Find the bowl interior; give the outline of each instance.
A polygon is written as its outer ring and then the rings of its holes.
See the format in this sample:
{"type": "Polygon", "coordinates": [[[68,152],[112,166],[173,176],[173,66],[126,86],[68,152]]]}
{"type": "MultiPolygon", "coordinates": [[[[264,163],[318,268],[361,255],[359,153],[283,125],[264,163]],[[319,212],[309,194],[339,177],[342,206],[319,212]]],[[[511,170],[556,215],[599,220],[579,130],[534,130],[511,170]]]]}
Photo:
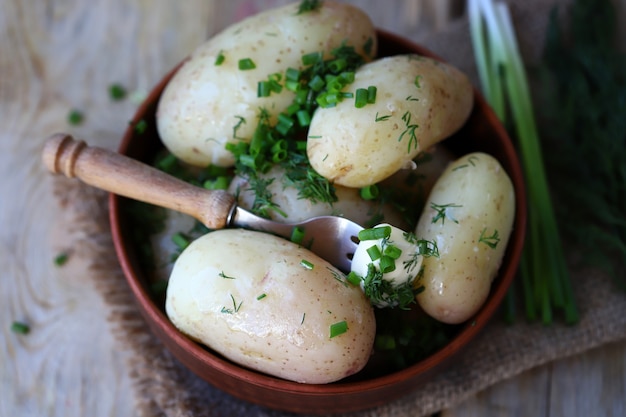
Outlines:
{"type": "MultiPolygon", "coordinates": [[[[301,384],[276,378],[241,367],[185,337],[173,326],[164,313],[163,300],[151,294],[147,269],[140,261],[139,250],[131,235],[131,218],[126,209],[130,201],[114,195],[109,196],[112,233],[117,255],[131,289],[150,328],[180,362],[206,381],[236,397],[277,409],[298,412],[347,412],[376,406],[414,390],[434,372],[450,364],[450,360],[470,342],[496,312],[516,273],[523,244],[526,219],[526,203],[522,172],[515,150],[506,132],[480,94],[475,91],[475,106],[467,123],[459,132],[445,141],[447,147],[458,155],[473,151],[484,151],[496,157],[512,179],[516,192],[516,213],[513,232],[499,273],[493,283],[488,300],[471,321],[450,328],[450,341],[444,346],[416,363],[400,370],[381,372],[380,367],[374,372],[365,371],[352,378],[326,385],[301,384]]],[[[138,110],[120,145],[119,152],[144,162],[151,162],[162,146],[157,134],[155,116],[158,100],[166,84],[178,68],[177,66],[158,84],[138,110]],[[143,121],[148,128],[139,135],[133,126],[143,121]]],[[[398,36],[379,30],[379,57],[413,52],[440,59],[426,49],[398,36]]]]}

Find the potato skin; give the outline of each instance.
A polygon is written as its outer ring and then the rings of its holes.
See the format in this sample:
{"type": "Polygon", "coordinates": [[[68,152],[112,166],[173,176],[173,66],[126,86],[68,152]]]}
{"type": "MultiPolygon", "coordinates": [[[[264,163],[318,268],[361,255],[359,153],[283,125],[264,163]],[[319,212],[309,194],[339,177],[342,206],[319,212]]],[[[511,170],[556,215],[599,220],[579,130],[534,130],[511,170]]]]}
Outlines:
{"type": "Polygon", "coordinates": [[[377,87],[376,102],[357,109],[353,100],[345,99],[333,108],[318,108],[315,112],[310,125],[307,153],[313,168],[324,177],[337,184],[349,187],[363,187],[383,180],[401,169],[420,152],[451,135],[465,123],[473,106],[473,91],[468,78],[454,67],[426,57],[411,54],[387,57],[365,64],[356,71],[354,83],[346,87],[346,91],[355,92],[359,88],[377,87]]]}
{"type": "Polygon", "coordinates": [[[460,323],[467,320],[478,311],[487,298],[491,284],[501,264],[513,225],[515,210],[515,199],[513,186],[509,177],[496,159],[486,153],[471,153],[460,158],[448,166],[433,188],[415,231],[417,238],[435,241],[439,251],[439,257],[425,257],[423,263],[423,275],[419,283],[424,286],[424,291],[417,295],[417,301],[426,313],[440,321],[452,324],[460,323]]]}
{"type": "Polygon", "coordinates": [[[182,66],[168,84],[160,100],[157,111],[157,123],[159,134],[166,147],[179,158],[190,164],[201,166],[212,164],[229,167],[234,161],[231,153],[224,149],[226,142],[249,141],[256,127],[259,110],[263,106],[270,114],[270,124],[274,124],[278,114],[292,102],[294,93],[285,89],[268,97],[257,97],[257,86],[259,81],[267,80],[271,74],[284,73],[289,67],[302,68],[302,55],[314,52],[324,52],[326,58],[330,51],[345,42],[367,59],[376,55],[377,47],[375,30],[370,18],[362,10],[350,5],[326,0],[318,10],[297,14],[298,6],[297,2],[257,14],[230,26],[200,46],[182,66]],[[245,58],[251,58],[257,67],[252,70],[238,70],[238,61],[245,58]],[[225,59],[221,65],[215,65],[215,61],[221,53],[225,59]],[[371,43],[370,55],[364,49],[369,39],[371,43]]]}
{"type": "Polygon", "coordinates": [[[167,290],[166,311],[173,324],[184,333],[241,365],[282,378],[304,383],[329,383],[353,374],[364,367],[370,356],[375,335],[375,321],[373,309],[359,288],[346,283],[343,275],[328,263],[307,250],[288,241],[268,234],[240,229],[229,229],[212,232],[196,240],[186,248],[176,262],[167,290]],[[346,320],[348,331],[330,339],[330,325],[346,320]],[[303,259],[313,263],[313,269],[307,269],[300,264],[303,259]]]}

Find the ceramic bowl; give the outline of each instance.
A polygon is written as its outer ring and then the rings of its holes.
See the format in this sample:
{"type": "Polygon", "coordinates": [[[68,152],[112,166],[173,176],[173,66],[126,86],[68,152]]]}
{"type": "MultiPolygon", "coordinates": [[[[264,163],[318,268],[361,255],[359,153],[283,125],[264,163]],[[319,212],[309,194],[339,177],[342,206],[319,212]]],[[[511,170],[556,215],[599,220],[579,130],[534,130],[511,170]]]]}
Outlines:
{"type": "MultiPolygon", "coordinates": [[[[118,257],[131,290],[148,325],[152,331],[181,363],[210,384],[240,399],[275,409],[295,412],[322,413],[355,411],[377,406],[420,389],[420,385],[446,366],[453,365],[453,360],[476,336],[496,312],[516,273],[524,240],[526,217],[526,203],[522,172],[515,149],[505,130],[480,94],[475,90],[475,107],[465,126],[452,137],[446,140],[446,146],[460,154],[472,151],[488,152],[497,158],[511,177],[516,190],[517,207],[513,231],[500,271],[493,284],[487,301],[473,318],[455,328],[449,342],[423,359],[403,369],[388,372],[364,373],[340,382],[323,385],[310,385],[287,381],[244,368],[184,336],[174,327],[165,314],[162,301],[154,298],[149,288],[147,275],[138,258],[138,250],[129,235],[129,219],[124,207],[129,201],[114,195],[109,196],[112,233],[118,257]]],[[[129,126],[119,148],[119,152],[136,159],[148,162],[162,146],[155,128],[155,113],[160,94],[178,67],[172,70],[151,92],[134,117],[134,123],[145,120],[149,129],[140,136],[129,126]]],[[[405,53],[416,53],[440,59],[428,50],[407,40],[387,32],[379,31],[379,57],[405,53]]]]}

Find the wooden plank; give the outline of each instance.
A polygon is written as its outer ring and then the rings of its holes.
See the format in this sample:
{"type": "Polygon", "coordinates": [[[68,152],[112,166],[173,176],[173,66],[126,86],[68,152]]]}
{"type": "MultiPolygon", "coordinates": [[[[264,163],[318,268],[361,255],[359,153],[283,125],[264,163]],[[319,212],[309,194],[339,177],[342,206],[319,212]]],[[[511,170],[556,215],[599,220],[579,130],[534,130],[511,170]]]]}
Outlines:
{"type": "Polygon", "coordinates": [[[458,405],[442,412],[440,417],[493,417],[510,416],[581,417],[592,416],[605,417],[626,415],[626,342],[612,344],[569,358],[562,359],[548,365],[531,370],[509,380],[504,381],[472,397],[458,405]]]}
{"type": "MultiPolygon", "coordinates": [[[[79,247],[68,247],[68,242],[79,240],[88,232],[71,227],[72,212],[57,203],[52,179],[43,169],[39,159],[40,147],[46,135],[58,131],[70,131],[94,144],[115,148],[136,105],[132,102],[112,103],[106,90],[112,82],[122,82],[131,89],[147,90],[170,68],[207,36],[211,1],[186,1],[183,6],[167,1],[47,2],[24,2],[17,0],[1,0],[0,9],[0,164],[1,225],[0,258],[4,278],[0,295],[0,315],[3,319],[0,348],[0,416],[133,416],[135,395],[127,367],[128,353],[120,350],[107,319],[107,306],[91,281],[85,278],[90,262],[79,247]],[[76,107],[85,112],[85,124],[77,127],[68,126],[66,119],[69,110],[76,107]],[[9,329],[13,321],[26,322],[31,328],[29,335],[16,334],[9,329]],[[56,254],[71,249],[68,265],[55,267],[53,261],[56,254]]],[[[94,213],[102,212],[102,207],[94,207],[94,213]]]]}

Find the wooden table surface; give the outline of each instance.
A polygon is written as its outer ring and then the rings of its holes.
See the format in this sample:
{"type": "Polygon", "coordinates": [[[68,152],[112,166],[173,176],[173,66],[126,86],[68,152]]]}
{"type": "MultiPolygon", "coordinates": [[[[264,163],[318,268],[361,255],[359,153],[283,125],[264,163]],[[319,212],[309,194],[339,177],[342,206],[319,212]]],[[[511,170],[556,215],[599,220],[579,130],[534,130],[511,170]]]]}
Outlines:
{"type": "MultiPolygon", "coordinates": [[[[0,351],[0,417],[29,416],[136,416],[133,404],[135,393],[126,364],[129,353],[119,348],[107,318],[107,306],[91,281],[84,278],[87,262],[81,255],[81,249],[66,246],[84,231],[71,227],[72,208],[60,204],[54,193],[54,183],[39,161],[43,138],[56,131],[68,131],[94,145],[115,149],[127,122],[137,105],[132,99],[117,103],[109,99],[107,87],[117,81],[137,93],[146,92],[162,75],[212,33],[244,15],[285,1],[131,0],[54,0],[42,1],[0,0],[0,263],[3,271],[0,301],[2,324],[0,351]],[[71,108],[83,109],[86,119],[81,126],[69,126],[65,118],[71,108]],[[28,335],[19,335],[9,329],[13,321],[25,321],[32,328],[28,335]],[[53,257],[70,248],[72,252],[67,265],[55,267],[53,257]]],[[[626,416],[626,341],[548,364],[496,385],[442,413],[445,417],[496,416],[626,416]]],[[[436,30],[447,23],[452,9],[446,7],[460,2],[438,0],[381,2],[351,1],[369,11],[376,25],[410,37],[416,30],[436,30]]]]}

